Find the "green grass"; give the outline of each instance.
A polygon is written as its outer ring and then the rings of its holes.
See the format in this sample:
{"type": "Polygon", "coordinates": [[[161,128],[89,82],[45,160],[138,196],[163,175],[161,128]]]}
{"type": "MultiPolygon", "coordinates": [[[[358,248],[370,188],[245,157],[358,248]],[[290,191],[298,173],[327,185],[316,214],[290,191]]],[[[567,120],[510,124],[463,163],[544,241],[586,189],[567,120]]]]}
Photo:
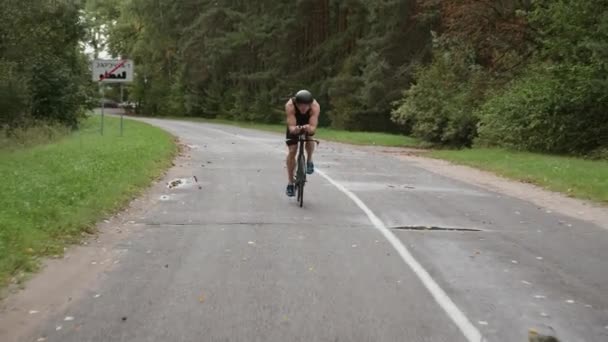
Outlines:
{"type": "Polygon", "coordinates": [[[599,202],[608,203],[608,161],[592,160],[570,157],[565,157],[523,152],[517,152],[498,149],[470,149],[457,151],[433,151],[426,155],[433,157],[448,160],[456,163],[475,167],[481,169],[491,171],[497,174],[513,179],[538,185],[554,191],[561,192],[577,198],[593,200],[599,202]]]}
{"type": "Polygon", "coordinates": [[[11,278],[20,274],[36,270],[40,256],[61,255],[66,243],[76,242],[86,231],[90,232],[96,221],[124,206],[165,169],[170,166],[177,149],[172,136],[153,126],[125,119],[125,137],[119,137],[118,119],[106,117],[105,136],[98,134],[99,117],[92,117],[87,120],[81,133],[73,133],[48,144],[25,148],[0,150],[0,174],[2,181],[0,196],[0,287],[7,285],[11,278]]]}
{"type": "MultiPolygon", "coordinates": [[[[420,143],[417,139],[402,135],[385,133],[369,132],[355,132],[321,127],[317,129],[316,137],[319,139],[358,145],[371,145],[395,147],[421,147],[420,143]]],[[[174,117],[173,119],[204,122],[229,125],[258,130],[281,133],[285,133],[286,129],[285,125],[275,124],[268,124],[244,122],[220,119],[185,118],[181,117],[174,117]]]]}

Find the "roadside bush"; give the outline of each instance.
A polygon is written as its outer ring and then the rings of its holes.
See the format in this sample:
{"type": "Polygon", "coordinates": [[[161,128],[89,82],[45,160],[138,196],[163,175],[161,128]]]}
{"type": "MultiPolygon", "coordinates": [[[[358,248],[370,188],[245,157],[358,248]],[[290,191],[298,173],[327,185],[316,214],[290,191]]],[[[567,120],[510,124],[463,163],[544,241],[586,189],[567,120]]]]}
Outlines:
{"type": "Polygon", "coordinates": [[[608,145],[608,90],[606,83],[596,82],[601,70],[593,66],[576,64],[544,64],[534,67],[523,77],[515,81],[503,92],[492,98],[482,106],[477,114],[480,118],[478,143],[487,146],[502,146],[522,150],[559,153],[573,153],[582,154],[608,145]]]}

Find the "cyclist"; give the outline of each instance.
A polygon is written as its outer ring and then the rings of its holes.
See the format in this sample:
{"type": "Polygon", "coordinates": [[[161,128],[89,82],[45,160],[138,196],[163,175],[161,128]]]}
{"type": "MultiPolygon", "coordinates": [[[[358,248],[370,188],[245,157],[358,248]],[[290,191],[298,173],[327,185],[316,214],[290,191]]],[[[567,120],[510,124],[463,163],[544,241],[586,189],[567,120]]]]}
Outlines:
{"type": "MultiPolygon", "coordinates": [[[[287,162],[288,183],[286,191],[287,196],[291,197],[295,196],[294,177],[294,173],[296,162],[296,158],[298,143],[298,136],[301,132],[305,132],[310,136],[314,135],[318,124],[318,120],[320,113],[320,106],[309,90],[300,90],[291,98],[287,102],[285,106],[287,129],[286,136],[288,149],[287,162]]],[[[312,174],[314,171],[314,165],[312,159],[314,148],[314,142],[308,140],[305,145],[307,156],[306,174],[312,174]]]]}

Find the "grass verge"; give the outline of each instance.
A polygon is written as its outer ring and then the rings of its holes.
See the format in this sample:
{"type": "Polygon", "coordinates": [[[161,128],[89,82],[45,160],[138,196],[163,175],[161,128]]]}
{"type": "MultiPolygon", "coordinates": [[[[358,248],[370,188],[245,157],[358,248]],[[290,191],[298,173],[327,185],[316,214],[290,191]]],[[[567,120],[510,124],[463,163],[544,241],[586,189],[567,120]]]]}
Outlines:
{"type": "Polygon", "coordinates": [[[499,149],[474,149],[451,151],[446,150],[438,151],[433,151],[425,155],[436,158],[444,159],[459,164],[466,165],[493,172],[505,177],[541,186],[550,190],[564,193],[572,197],[591,200],[603,203],[608,203],[608,161],[596,160],[589,160],[578,158],[557,156],[533,153],[511,151],[499,149]]]}
{"type": "MultiPolygon", "coordinates": [[[[371,145],[395,147],[421,147],[420,142],[416,139],[402,135],[385,133],[369,132],[359,132],[339,130],[321,127],[317,129],[316,137],[320,139],[357,145],[371,145]]],[[[275,124],[268,124],[244,122],[220,119],[186,118],[180,117],[172,117],[172,119],[230,125],[246,128],[279,133],[285,133],[286,129],[285,125],[275,124]]]]}
{"type": "Polygon", "coordinates": [[[105,120],[105,136],[99,134],[99,116],[94,116],[86,121],[81,132],[72,133],[52,143],[28,148],[0,150],[0,173],[3,183],[0,199],[0,279],[0,288],[5,286],[12,280],[19,280],[24,273],[35,271],[40,257],[51,255],[62,255],[65,244],[78,241],[84,231],[90,231],[96,221],[108,214],[122,207],[171,165],[171,161],[177,150],[173,137],[160,129],[140,122],[125,120],[125,137],[119,137],[119,120],[107,116],[105,120]]]}

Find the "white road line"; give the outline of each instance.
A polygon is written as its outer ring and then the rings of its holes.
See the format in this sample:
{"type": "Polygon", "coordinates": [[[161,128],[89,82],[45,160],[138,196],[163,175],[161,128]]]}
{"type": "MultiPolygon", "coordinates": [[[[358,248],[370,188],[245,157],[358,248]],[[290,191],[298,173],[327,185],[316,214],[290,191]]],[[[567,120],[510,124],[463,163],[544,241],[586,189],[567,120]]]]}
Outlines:
{"type": "MultiPolygon", "coordinates": [[[[324,172],[317,169],[315,171],[347,196],[366,214],[373,225],[386,239],[399,254],[404,262],[409,266],[427,289],[438,304],[461,331],[469,342],[479,342],[486,341],[478,330],[438,284],[412,255],[408,249],[401,242],[367,206],[360,198],[333,179],[324,172]]],[[[244,136],[226,132],[219,129],[205,127],[205,128],[228,135],[237,137],[244,140],[257,142],[252,139],[244,136]]],[[[258,143],[277,151],[277,149],[259,141],[258,143]]]]}
{"type": "Polygon", "coordinates": [[[384,224],[356,195],[334,180],[324,172],[319,170],[314,170],[320,175],[346,195],[366,214],[376,229],[377,228],[399,254],[404,262],[409,266],[431,294],[435,300],[462,332],[469,342],[479,342],[484,340],[480,332],[469,320],[444,291],[412,255],[406,247],[401,242],[384,224]]]}

